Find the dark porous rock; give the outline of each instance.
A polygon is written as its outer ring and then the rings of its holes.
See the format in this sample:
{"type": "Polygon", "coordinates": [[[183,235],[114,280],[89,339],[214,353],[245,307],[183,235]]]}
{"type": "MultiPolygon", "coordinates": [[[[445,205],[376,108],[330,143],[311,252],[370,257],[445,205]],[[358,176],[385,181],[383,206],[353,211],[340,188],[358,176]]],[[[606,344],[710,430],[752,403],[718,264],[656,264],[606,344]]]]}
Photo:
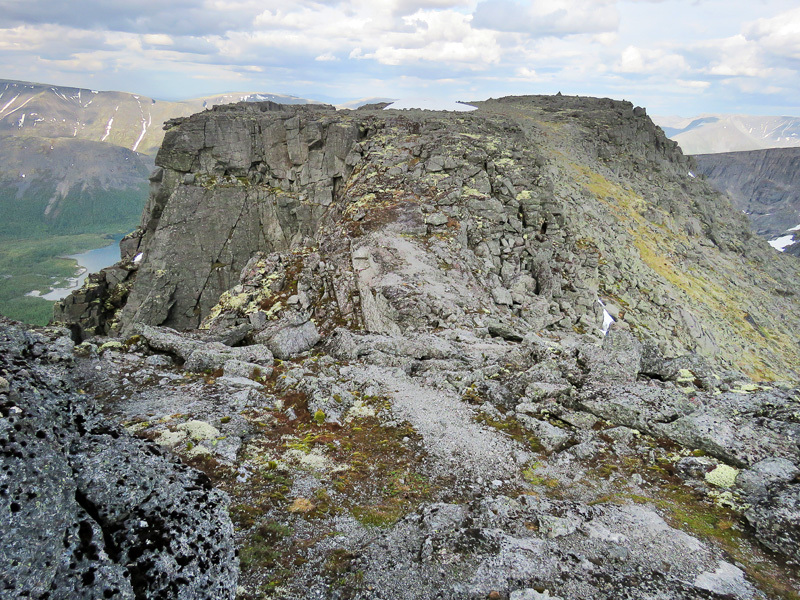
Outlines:
{"type": "Polygon", "coordinates": [[[783,483],[770,488],[770,493],[745,512],[746,519],[755,530],[756,537],[766,546],[774,551],[785,555],[796,561],[800,561],[800,484],[791,484],[783,483]]]}
{"type": "Polygon", "coordinates": [[[95,414],[87,404],[87,397],[73,391],[65,364],[30,359],[35,347],[48,347],[67,333],[63,329],[35,333],[4,322],[0,323],[0,371],[9,388],[0,394],[0,516],[3,522],[3,542],[0,548],[0,598],[143,598],[230,599],[234,598],[238,572],[226,496],[213,488],[205,475],[187,468],[152,443],[133,438],[95,414]]]}

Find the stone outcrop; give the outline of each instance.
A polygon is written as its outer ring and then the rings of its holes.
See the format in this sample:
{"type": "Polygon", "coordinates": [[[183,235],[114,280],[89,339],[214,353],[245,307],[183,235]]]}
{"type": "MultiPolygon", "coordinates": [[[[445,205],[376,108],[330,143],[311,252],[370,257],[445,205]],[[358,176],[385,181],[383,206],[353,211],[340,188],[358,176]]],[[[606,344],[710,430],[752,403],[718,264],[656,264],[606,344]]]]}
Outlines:
{"type": "Polygon", "coordinates": [[[213,489],[207,476],[184,466],[153,443],[133,438],[120,427],[100,417],[91,407],[89,398],[72,387],[69,380],[73,356],[73,344],[66,330],[30,332],[5,322],[0,325],[0,490],[4,540],[0,552],[0,598],[141,598],[232,599],[235,594],[237,566],[225,496],[213,489]]]}
{"type": "Polygon", "coordinates": [[[604,317],[598,298],[612,305],[640,341],[650,343],[661,357],[672,358],[696,351],[707,359],[757,378],[797,377],[797,264],[780,257],[750,233],[745,219],[705,183],[689,176],[690,163],[642,112],[623,102],[570,97],[521,97],[479,103],[479,110],[466,114],[382,111],[339,112],[265,104],[226,106],[169,124],[138,239],[130,240],[124,282],[116,286],[94,282],[99,300],[88,290],[77,292],[56,310],[57,320],[83,324],[87,332],[129,331],[138,322],[184,329],[241,326],[242,340],[276,335],[276,322],[314,321],[322,336],[336,323],[377,333],[462,327],[489,327],[523,336],[529,331],[558,330],[598,333],[604,317]]]}

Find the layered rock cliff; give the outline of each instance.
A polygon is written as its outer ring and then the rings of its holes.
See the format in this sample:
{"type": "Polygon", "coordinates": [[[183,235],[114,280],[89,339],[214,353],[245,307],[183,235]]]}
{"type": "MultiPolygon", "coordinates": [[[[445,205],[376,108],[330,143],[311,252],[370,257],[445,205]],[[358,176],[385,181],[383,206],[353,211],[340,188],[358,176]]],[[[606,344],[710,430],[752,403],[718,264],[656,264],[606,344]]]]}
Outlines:
{"type": "Polygon", "coordinates": [[[757,233],[769,239],[779,236],[800,224],[800,148],[775,148],[746,152],[734,152],[694,156],[699,174],[705,175],[714,186],[731,197],[736,207],[748,214],[757,233]]]}
{"type": "Polygon", "coordinates": [[[241,568],[237,596],[244,599],[424,598],[526,600],[544,598],[791,598],[800,584],[794,569],[800,545],[800,398],[789,382],[797,380],[798,265],[750,233],[746,218],[704,182],[688,175],[692,165],[646,116],[627,102],[558,96],[491,99],[469,114],[404,111],[285,109],[268,104],[225,107],[169,124],[141,229],[122,243],[125,261],[92,277],[89,284],[56,307],[56,317],[73,327],[80,386],[133,435],[155,442],[204,472],[229,495],[241,568]]]}

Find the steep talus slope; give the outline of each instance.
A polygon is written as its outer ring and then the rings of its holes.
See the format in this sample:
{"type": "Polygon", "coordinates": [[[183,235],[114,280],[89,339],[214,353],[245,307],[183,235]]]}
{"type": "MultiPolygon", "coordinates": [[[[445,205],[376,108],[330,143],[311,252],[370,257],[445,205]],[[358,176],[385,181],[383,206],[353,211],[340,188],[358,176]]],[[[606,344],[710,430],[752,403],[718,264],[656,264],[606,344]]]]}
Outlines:
{"type": "MultiPolygon", "coordinates": [[[[169,131],[158,160],[151,197],[143,219],[138,250],[144,257],[119,323],[124,328],[138,321],[193,329],[207,316],[222,292],[232,287],[253,253],[306,249],[327,264],[328,277],[311,277],[317,302],[302,307],[323,322],[334,317],[373,332],[485,324],[497,320],[523,333],[546,328],[595,332],[603,322],[598,298],[616,305],[641,340],[651,342],[667,357],[693,351],[759,378],[797,377],[797,264],[775,253],[750,233],[745,219],[705,183],[688,176],[688,162],[643,114],[635,114],[630,105],[597,100],[534,97],[487,102],[470,115],[361,112],[281,111],[278,105],[242,105],[195,115],[169,131]],[[397,261],[407,262],[414,289],[395,281],[397,261]],[[336,297],[335,312],[321,299],[336,297]]],[[[73,320],[82,309],[70,308],[73,320]]]]}
{"type": "Polygon", "coordinates": [[[714,186],[731,197],[737,207],[748,214],[757,233],[770,239],[781,235],[800,224],[800,148],[775,148],[764,150],[694,155],[699,174],[705,175],[714,186]]]}
{"type": "Polygon", "coordinates": [[[588,111],[575,101],[577,112],[556,99],[550,109],[528,119],[552,127],[553,132],[540,143],[555,149],[553,162],[562,174],[556,178],[556,195],[568,201],[576,238],[587,237],[596,243],[605,264],[600,267],[601,294],[617,300],[626,310],[625,318],[644,340],[651,334],[669,355],[682,345],[707,356],[713,355],[757,378],[796,372],[798,355],[794,325],[787,327],[784,317],[797,300],[797,265],[788,257],[775,258],[772,249],[752,235],[746,219],[712,188],[688,175],[689,166],[671,141],[665,139],[642,114],[638,122],[619,106],[616,113],[597,107],[588,111]],[[563,132],[575,127],[576,121],[584,127],[577,141],[563,132]]]}
{"type": "Polygon", "coordinates": [[[763,380],[797,381],[797,265],[748,232],[747,220],[704,182],[689,175],[690,162],[640,110],[625,102],[557,96],[490,99],[472,113],[361,110],[349,112],[248,104],[219,108],[169,124],[141,228],[122,242],[123,262],[91,277],[87,285],[57,306],[55,316],[73,329],[81,387],[98,400],[106,415],[206,472],[215,484],[231,495],[242,599],[427,598],[459,599],[622,598],[796,598],[800,537],[800,395],[790,384],[763,380]],[[617,320],[604,332],[604,307],[617,320]]]}

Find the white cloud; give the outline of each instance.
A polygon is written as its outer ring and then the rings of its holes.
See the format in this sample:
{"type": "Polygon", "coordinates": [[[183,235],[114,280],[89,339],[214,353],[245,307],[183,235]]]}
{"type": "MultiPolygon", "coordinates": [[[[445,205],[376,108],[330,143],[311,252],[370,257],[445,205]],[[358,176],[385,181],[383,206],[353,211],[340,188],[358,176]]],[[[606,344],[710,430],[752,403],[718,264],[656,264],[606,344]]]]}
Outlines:
{"type": "MultiPolygon", "coordinates": [[[[367,0],[130,0],[122,5],[99,0],[28,0],[3,7],[6,29],[0,29],[0,60],[4,60],[5,76],[49,82],[55,74],[62,84],[80,71],[88,75],[74,84],[100,87],[154,82],[137,91],[146,95],[179,97],[201,77],[206,81],[202,92],[231,91],[233,84],[247,90],[283,92],[309,96],[320,90],[335,97],[441,95],[477,98],[517,93],[583,93],[665,103],[674,97],[684,104],[693,94],[706,103],[731,104],[743,93],[772,104],[784,96],[783,106],[797,106],[800,89],[800,10],[790,6],[792,0],[669,0],[367,0]]],[[[702,111],[722,110],[710,105],[702,111]]]]}
{"type": "Polygon", "coordinates": [[[517,69],[515,74],[518,78],[530,81],[541,81],[542,78],[537,74],[535,70],[527,67],[521,67],[517,69]]]}
{"type": "Polygon", "coordinates": [[[764,49],[776,55],[800,60],[800,7],[778,15],[772,18],[760,19],[748,25],[745,29],[745,35],[748,40],[756,41],[764,49]]]}
{"type": "Polygon", "coordinates": [[[498,31],[524,33],[532,35],[551,35],[560,36],[584,33],[595,33],[616,32],[619,26],[619,14],[616,0],[533,0],[521,3],[513,0],[486,0],[478,4],[475,13],[475,26],[498,31]]]}
{"type": "Polygon", "coordinates": [[[763,52],[759,45],[748,40],[742,35],[737,35],[729,38],[709,41],[696,45],[708,58],[708,64],[700,70],[711,75],[727,77],[736,77],[740,76],[753,77],[764,75],[767,70],[762,60],[763,52]]]}
{"type": "Polygon", "coordinates": [[[340,60],[336,56],[329,52],[316,56],[314,60],[320,62],[334,62],[340,60]]]}
{"type": "Polygon", "coordinates": [[[174,45],[173,39],[169,36],[165,34],[144,34],[142,37],[142,41],[147,44],[157,46],[170,46],[174,45]]]}
{"type": "Polygon", "coordinates": [[[707,81],[697,80],[686,80],[678,79],[676,81],[677,85],[681,87],[686,88],[697,91],[704,91],[710,87],[711,83],[707,81]]]}
{"type": "Polygon", "coordinates": [[[684,57],[678,54],[658,49],[648,49],[628,46],[622,53],[616,68],[619,72],[626,73],[661,75],[673,75],[685,72],[689,67],[684,57]]]}
{"type": "Polygon", "coordinates": [[[411,16],[403,17],[408,31],[385,34],[379,44],[374,42],[372,51],[360,54],[357,58],[364,59],[376,59],[380,64],[393,65],[423,62],[443,63],[475,69],[480,69],[501,59],[502,52],[493,32],[477,30],[471,27],[471,17],[452,11],[420,11],[411,16]]]}

